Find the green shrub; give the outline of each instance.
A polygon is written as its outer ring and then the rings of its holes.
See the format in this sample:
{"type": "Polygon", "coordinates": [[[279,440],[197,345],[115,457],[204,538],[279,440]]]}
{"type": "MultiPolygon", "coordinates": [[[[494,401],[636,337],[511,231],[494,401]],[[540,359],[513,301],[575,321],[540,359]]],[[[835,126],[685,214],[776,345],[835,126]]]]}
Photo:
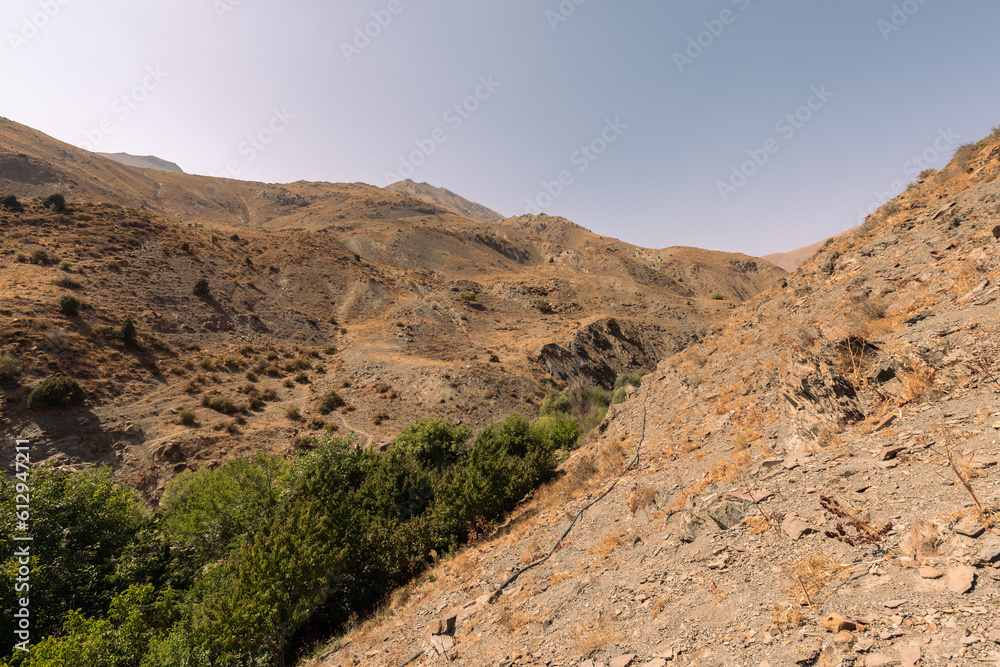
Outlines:
{"type": "Polygon", "coordinates": [[[327,346],[324,350],[324,354],[331,355],[336,354],[337,350],[338,349],[334,346],[327,346]]]}
{"type": "Polygon", "coordinates": [[[971,143],[967,143],[959,147],[953,155],[952,162],[958,166],[961,170],[966,171],[968,168],[977,151],[977,146],[971,143]]]}
{"type": "Polygon", "coordinates": [[[233,233],[230,237],[230,240],[234,242],[238,242],[240,241],[240,237],[237,233],[233,233]]]}
{"type": "Polygon", "coordinates": [[[4,354],[0,356],[0,383],[10,383],[17,379],[21,372],[21,367],[18,361],[12,356],[4,354]]]}
{"type": "Polygon", "coordinates": [[[627,386],[641,387],[641,378],[650,372],[645,369],[640,369],[636,371],[622,374],[616,381],[614,387],[616,389],[623,388],[627,386]]]}
{"type": "Polygon", "coordinates": [[[178,413],[178,423],[186,426],[193,425],[196,421],[196,415],[194,411],[190,410],[183,410],[178,413]]]}
{"type": "Polygon", "coordinates": [[[568,451],[576,448],[581,432],[578,420],[565,413],[559,413],[539,418],[533,425],[537,436],[547,450],[551,452],[562,450],[568,451]]]}
{"type": "Polygon", "coordinates": [[[473,291],[461,291],[458,296],[462,300],[468,302],[474,302],[477,298],[477,294],[473,291]]]}
{"type": "Polygon", "coordinates": [[[191,247],[189,242],[182,242],[180,246],[181,251],[186,253],[190,251],[191,247]]]}
{"type": "Polygon", "coordinates": [[[623,403],[627,399],[626,388],[624,387],[619,387],[612,392],[611,400],[611,404],[618,404],[623,403]]]}
{"type": "Polygon", "coordinates": [[[572,413],[573,407],[569,390],[560,391],[552,391],[543,401],[541,409],[541,415],[546,416],[560,414],[564,414],[568,415],[572,413]]]}
{"type": "Polygon", "coordinates": [[[63,315],[70,316],[77,316],[79,313],[81,305],[79,299],[72,295],[65,295],[60,298],[58,303],[60,311],[63,315]]]}
{"type": "Polygon", "coordinates": [[[20,211],[23,207],[15,195],[10,194],[0,197],[0,208],[12,211],[20,211]]]}
{"type": "Polygon", "coordinates": [[[286,418],[291,419],[289,420],[297,421],[301,419],[301,414],[299,408],[295,407],[290,407],[286,409],[285,414],[286,418]]]}
{"type": "Polygon", "coordinates": [[[501,361],[500,360],[499,356],[494,353],[490,355],[489,360],[490,363],[498,363],[501,361]]]}
{"type": "Polygon", "coordinates": [[[258,376],[253,370],[248,370],[245,374],[245,378],[251,382],[258,382],[258,376]]]}
{"type": "Polygon", "coordinates": [[[335,315],[330,315],[328,319],[328,323],[332,325],[338,325],[338,321],[335,315]]]}
{"type": "Polygon", "coordinates": [[[136,328],[130,316],[126,316],[121,325],[119,332],[119,334],[122,340],[127,347],[137,347],[137,335],[136,328]]]}
{"type": "Polygon", "coordinates": [[[712,300],[726,300],[726,296],[720,293],[714,293],[711,297],[712,300]]]}
{"type": "Polygon", "coordinates": [[[228,415],[232,415],[239,411],[239,408],[236,403],[231,397],[225,396],[215,396],[208,399],[207,403],[207,407],[217,412],[228,415]]]}
{"type": "Polygon", "coordinates": [[[276,352],[272,350],[273,351],[268,351],[265,358],[269,361],[276,361],[279,357],[279,356],[276,352]]]}
{"type": "Polygon", "coordinates": [[[541,298],[536,298],[532,300],[532,306],[541,312],[546,313],[551,310],[551,305],[547,299],[541,298]]]}
{"type": "Polygon", "coordinates": [[[41,200],[44,207],[56,212],[62,212],[66,210],[66,201],[64,196],[59,193],[55,193],[41,200]]]}
{"type": "Polygon", "coordinates": [[[319,400],[317,408],[321,414],[328,414],[334,410],[343,406],[347,403],[340,394],[335,390],[330,390],[322,396],[319,400]]]}
{"type": "Polygon", "coordinates": [[[29,394],[28,401],[28,406],[33,409],[69,408],[83,403],[86,397],[83,389],[75,379],[64,376],[54,376],[46,379],[29,394]]]}
{"type": "Polygon", "coordinates": [[[48,253],[43,249],[37,249],[31,253],[31,263],[41,265],[46,265],[50,263],[50,259],[48,253]]]}
{"type": "Polygon", "coordinates": [[[424,419],[403,429],[395,439],[393,447],[413,458],[423,467],[430,470],[443,471],[458,461],[465,445],[472,437],[472,433],[466,426],[449,422],[437,417],[424,419]]]}
{"type": "Polygon", "coordinates": [[[192,291],[193,294],[201,296],[209,294],[209,285],[207,279],[203,277],[198,279],[195,284],[192,291]]]}
{"type": "Polygon", "coordinates": [[[294,376],[295,382],[302,384],[306,384],[310,382],[307,374],[303,371],[298,371],[294,376]]]}
{"type": "Polygon", "coordinates": [[[599,386],[595,386],[588,391],[587,396],[589,404],[594,407],[600,409],[606,409],[611,403],[611,393],[603,387],[599,386]]]}

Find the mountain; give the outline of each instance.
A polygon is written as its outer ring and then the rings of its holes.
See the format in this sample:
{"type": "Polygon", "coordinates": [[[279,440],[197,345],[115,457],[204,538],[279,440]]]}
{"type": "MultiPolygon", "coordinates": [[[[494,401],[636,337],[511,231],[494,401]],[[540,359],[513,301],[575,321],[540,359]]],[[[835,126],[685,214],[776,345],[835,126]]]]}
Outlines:
{"type": "Polygon", "coordinates": [[[95,153],[98,155],[108,158],[125,165],[146,169],[153,169],[178,173],[186,173],[176,164],[154,156],[136,156],[125,153],[95,153]]]}
{"type": "Polygon", "coordinates": [[[6,402],[0,437],[32,439],[36,459],[75,468],[102,461],[154,503],[170,476],[259,450],[290,451],[324,428],[357,433],[362,445],[383,445],[408,424],[435,414],[481,428],[515,411],[534,418],[545,396],[557,387],[611,387],[617,377],[685,348],[721,323],[740,302],[781,282],[785,272],[751,256],[686,248],[646,249],[597,235],[561,218],[529,216],[488,223],[461,216],[438,204],[368,185],[303,182],[275,185],[134,168],[65,144],[5,119],[0,122],[0,193],[19,196],[23,209],[2,211],[0,291],[8,296],[0,310],[0,336],[22,370],[19,383],[3,389],[6,402]],[[63,420],[54,414],[39,420],[26,406],[27,394],[50,374],[77,377],[89,395],[86,409],[63,420]],[[125,347],[117,333],[128,316],[139,332],[139,348],[125,347]],[[335,389],[348,404],[325,415],[318,400],[335,389]],[[58,302],[69,294],[85,304],[77,317],[63,315],[58,302]],[[69,209],[59,213],[43,206],[38,198],[64,193],[69,209]],[[212,408],[212,403],[242,405],[252,400],[256,407],[235,416],[212,408]],[[190,411],[194,426],[178,422],[190,411]],[[192,293],[202,278],[208,291],[192,293]]]}
{"type": "Polygon", "coordinates": [[[789,272],[794,272],[827,244],[847,232],[843,232],[835,236],[798,249],[786,252],[769,254],[761,257],[761,258],[789,272]]]}
{"type": "Polygon", "coordinates": [[[826,244],[783,283],[745,301],[703,340],[661,361],[624,403],[612,406],[593,439],[569,457],[554,480],[538,490],[501,524],[456,553],[443,556],[418,580],[393,594],[375,614],[327,647],[308,665],[492,664],[588,665],[964,665],[996,663],[1000,638],[1000,554],[997,462],[1000,265],[1000,130],[985,140],[962,147],[948,166],[914,185],[855,228],[826,244]]]}
{"type": "Polygon", "coordinates": [[[426,183],[416,183],[409,179],[390,184],[386,189],[434,204],[464,217],[481,222],[489,223],[501,221],[506,217],[481,205],[465,199],[449,190],[433,186],[426,183]]]}

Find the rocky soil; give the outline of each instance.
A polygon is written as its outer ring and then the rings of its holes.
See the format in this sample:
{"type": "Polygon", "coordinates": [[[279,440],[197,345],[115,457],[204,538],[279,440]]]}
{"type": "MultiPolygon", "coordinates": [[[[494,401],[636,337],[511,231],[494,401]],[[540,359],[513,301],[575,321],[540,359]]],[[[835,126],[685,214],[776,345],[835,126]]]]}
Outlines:
{"type": "Polygon", "coordinates": [[[596,667],[855,665],[958,666],[1000,664],[1000,448],[1000,319],[996,314],[1000,290],[1000,142],[994,136],[970,150],[972,156],[922,180],[855,230],[831,242],[781,287],[750,301],[698,344],[660,363],[627,402],[612,408],[595,437],[564,464],[559,478],[530,497],[511,518],[454,555],[445,556],[415,584],[396,593],[378,613],[305,661],[305,665],[530,665],[596,667]],[[557,542],[578,512],[605,493],[606,497],[584,512],[562,543],[557,542]],[[514,572],[538,562],[498,595],[497,590],[514,572]]]}

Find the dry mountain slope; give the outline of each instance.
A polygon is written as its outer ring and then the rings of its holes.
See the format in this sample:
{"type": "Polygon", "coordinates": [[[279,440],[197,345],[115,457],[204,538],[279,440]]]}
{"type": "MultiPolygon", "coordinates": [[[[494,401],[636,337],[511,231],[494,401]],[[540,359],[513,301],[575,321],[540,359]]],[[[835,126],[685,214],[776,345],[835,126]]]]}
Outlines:
{"type": "Polygon", "coordinates": [[[0,328],[6,348],[22,367],[19,384],[3,387],[2,438],[32,438],[38,457],[74,467],[104,460],[153,499],[170,474],[262,448],[287,450],[325,427],[360,433],[362,444],[380,445],[407,424],[434,413],[480,427],[514,411],[533,416],[546,392],[563,384],[610,384],[618,374],[655,362],[696,340],[740,301],[782,280],[781,270],[747,256],[688,249],[647,250],[598,236],[557,217],[518,218],[499,223],[477,222],[416,199],[361,184],[301,183],[273,186],[130,168],[71,147],[5,121],[0,124],[0,165],[20,165],[0,170],[0,190],[26,198],[66,191],[71,209],[57,214],[30,200],[23,211],[0,211],[0,295],[0,328]],[[58,372],[78,377],[92,396],[83,411],[60,415],[26,410],[26,394],[45,377],[58,372]],[[135,321],[142,347],[126,349],[115,334],[126,315],[135,321]],[[72,294],[84,304],[77,316],[61,314],[58,301],[72,294]],[[336,389],[346,404],[326,414],[318,399],[336,389]],[[191,293],[201,277],[208,282],[208,293],[191,293]],[[105,194],[106,203],[85,203],[105,194]]]}
{"type": "Polygon", "coordinates": [[[536,493],[496,534],[442,560],[423,581],[393,596],[387,612],[354,630],[308,665],[410,665],[689,666],[894,665],[955,666],[995,664],[1000,660],[1000,488],[998,468],[1000,321],[1000,131],[987,140],[960,150],[952,164],[914,186],[851,232],[835,240],[779,287],[746,302],[705,340],[661,363],[627,402],[609,411],[598,438],[572,456],[555,482],[536,493]],[[491,596],[512,572],[550,552],[577,512],[608,490],[637,451],[638,460],[606,498],[586,512],[551,557],[525,573],[491,603],[491,596]],[[456,616],[454,631],[432,620],[456,616]]]}
{"type": "Polygon", "coordinates": [[[176,173],[185,173],[177,164],[162,159],[155,156],[136,156],[125,153],[95,153],[98,155],[108,158],[125,165],[146,169],[152,169],[175,172],[176,173]]]}
{"type": "Polygon", "coordinates": [[[503,220],[504,216],[481,205],[463,198],[449,190],[433,186],[426,183],[417,183],[409,179],[390,184],[385,189],[409,196],[438,205],[459,215],[481,222],[489,223],[503,220]]]}
{"type": "Polygon", "coordinates": [[[838,238],[847,232],[842,233],[810,245],[787,252],[769,254],[761,257],[761,258],[789,272],[794,272],[811,258],[821,249],[827,244],[832,243],[834,239],[838,238]]]}

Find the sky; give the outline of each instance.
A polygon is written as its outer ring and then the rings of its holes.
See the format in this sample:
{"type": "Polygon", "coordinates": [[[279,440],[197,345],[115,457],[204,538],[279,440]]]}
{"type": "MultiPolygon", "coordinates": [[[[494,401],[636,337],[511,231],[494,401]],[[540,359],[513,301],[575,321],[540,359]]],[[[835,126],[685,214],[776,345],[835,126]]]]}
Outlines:
{"type": "Polygon", "coordinates": [[[565,217],[593,231],[645,247],[692,246],[759,255],[802,247],[847,229],[914,180],[923,167],[943,167],[959,145],[984,138],[1000,121],[999,3],[994,0],[771,0],[337,0],[5,0],[0,16],[1,115],[91,151],[157,155],[193,173],[279,183],[298,181],[360,182],[381,186],[406,177],[444,187],[508,216],[542,212],[565,217]]]}

